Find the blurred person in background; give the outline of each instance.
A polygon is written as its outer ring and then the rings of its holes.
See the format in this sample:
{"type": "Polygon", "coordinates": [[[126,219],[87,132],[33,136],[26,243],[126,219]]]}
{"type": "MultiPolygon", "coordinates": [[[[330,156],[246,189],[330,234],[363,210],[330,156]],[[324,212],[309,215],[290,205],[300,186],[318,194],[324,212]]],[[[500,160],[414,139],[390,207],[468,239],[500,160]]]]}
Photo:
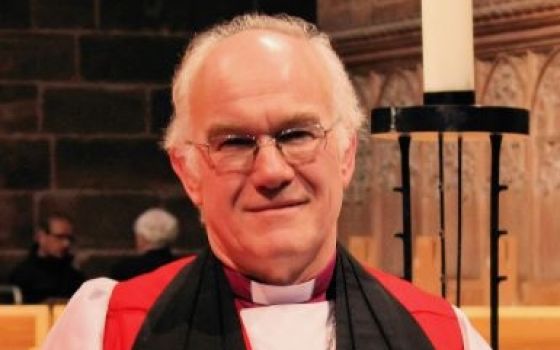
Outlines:
{"type": "Polygon", "coordinates": [[[135,221],[133,229],[134,229],[136,250],[140,255],[126,258],[114,265],[111,274],[111,278],[121,281],[153,270],[162,265],[169,263],[175,259],[170,246],[176,240],[178,232],[178,222],[176,218],[164,209],[156,208],[151,208],[142,213],[135,221]]]}
{"type": "Polygon", "coordinates": [[[69,217],[60,213],[53,213],[40,222],[35,235],[35,242],[30,249],[28,256],[14,268],[10,276],[10,283],[18,286],[22,291],[24,303],[40,303],[45,302],[49,299],[69,299],[85,280],[84,274],[73,266],[73,257],[71,249],[75,238],[73,223],[69,217]]]}

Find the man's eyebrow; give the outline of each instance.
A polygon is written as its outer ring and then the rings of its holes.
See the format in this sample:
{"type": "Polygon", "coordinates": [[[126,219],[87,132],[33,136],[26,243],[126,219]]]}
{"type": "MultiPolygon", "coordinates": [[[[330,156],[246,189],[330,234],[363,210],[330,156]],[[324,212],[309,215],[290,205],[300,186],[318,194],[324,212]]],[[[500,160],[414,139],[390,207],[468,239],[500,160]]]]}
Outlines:
{"type": "Polygon", "coordinates": [[[320,118],[313,114],[298,114],[291,117],[280,123],[276,129],[280,130],[292,127],[305,126],[312,124],[316,124],[319,123],[320,118]]]}
{"type": "Polygon", "coordinates": [[[218,124],[211,127],[208,132],[208,139],[210,139],[219,136],[228,135],[232,135],[234,134],[239,135],[244,134],[248,134],[247,129],[247,128],[240,125],[222,125],[218,124]]]}
{"type": "MultiPolygon", "coordinates": [[[[290,116],[273,126],[270,132],[274,133],[287,128],[302,126],[319,123],[320,118],[316,115],[311,113],[298,113],[290,116]]],[[[218,123],[212,126],[208,131],[208,139],[210,139],[219,136],[237,134],[235,135],[252,134],[251,129],[240,124],[224,124],[218,123]]]]}

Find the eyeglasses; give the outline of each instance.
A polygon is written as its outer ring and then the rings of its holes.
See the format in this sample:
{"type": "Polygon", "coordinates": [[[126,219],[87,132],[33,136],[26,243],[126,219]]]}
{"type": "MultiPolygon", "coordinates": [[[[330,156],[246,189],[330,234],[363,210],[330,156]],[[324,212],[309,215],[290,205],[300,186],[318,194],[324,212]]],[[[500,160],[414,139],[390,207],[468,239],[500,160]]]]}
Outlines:
{"type": "Polygon", "coordinates": [[[294,166],[309,163],[315,160],[318,149],[326,144],[325,140],[328,133],[333,130],[337,120],[327,130],[318,123],[287,128],[279,131],[273,135],[228,134],[211,137],[207,144],[185,141],[186,144],[201,148],[205,148],[210,165],[219,172],[247,172],[251,170],[256,156],[260,148],[273,144],[280,152],[287,163],[294,166]]]}

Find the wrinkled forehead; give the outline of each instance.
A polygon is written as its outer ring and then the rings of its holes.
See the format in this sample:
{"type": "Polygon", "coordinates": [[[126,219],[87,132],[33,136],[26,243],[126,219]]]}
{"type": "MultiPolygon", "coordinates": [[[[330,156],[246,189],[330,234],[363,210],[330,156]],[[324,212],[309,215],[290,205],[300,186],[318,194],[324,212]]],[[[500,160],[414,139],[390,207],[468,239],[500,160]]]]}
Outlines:
{"type": "Polygon", "coordinates": [[[262,95],[267,86],[273,89],[279,84],[283,84],[296,78],[326,89],[330,88],[326,66],[317,52],[307,39],[280,33],[262,30],[247,30],[224,39],[213,48],[193,79],[196,90],[205,89],[210,90],[219,89],[222,94],[229,92],[225,88],[252,82],[262,95]]]}
{"type": "Polygon", "coordinates": [[[324,76],[325,67],[316,50],[307,38],[268,30],[252,29],[237,33],[221,40],[210,52],[202,66],[202,70],[212,68],[217,72],[223,73],[223,69],[228,69],[234,66],[241,69],[245,68],[251,70],[261,65],[278,68],[284,66],[294,66],[294,68],[313,68],[312,73],[324,76]]]}
{"type": "Polygon", "coordinates": [[[267,62],[272,64],[276,64],[286,59],[295,58],[299,62],[304,64],[312,62],[313,65],[319,62],[315,49],[307,38],[290,34],[261,29],[250,29],[232,35],[223,39],[215,45],[206,59],[206,63],[215,64],[215,62],[239,59],[247,66],[252,66],[251,63],[262,62],[267,62]],[[247,62],[245,58],[251,58],[247,62]]]}
{"type": "Polygon", "coordinates": [[[222,101],[230,99],[248,98],[282,93],[289,94],[298,94],[311,100],[317,100],[319,95],[324,100],[331,101],[332,89],[326,64],[316,48],[305,38],[264,30],[248,30],[231,36],[222,40],[211,50],[193,78],[193,88],[190,95],[189,104],[193,113],[203,103],[222,101]]]}

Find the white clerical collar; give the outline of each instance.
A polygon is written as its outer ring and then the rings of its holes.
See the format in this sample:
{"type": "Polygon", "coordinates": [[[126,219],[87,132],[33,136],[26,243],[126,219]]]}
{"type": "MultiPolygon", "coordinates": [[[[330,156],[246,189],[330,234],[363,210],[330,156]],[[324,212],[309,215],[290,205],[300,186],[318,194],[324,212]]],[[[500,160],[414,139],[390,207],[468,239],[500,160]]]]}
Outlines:
{"type": "Polygon", "coordinates": [[[315,285],[315,279],[299,284],[284,286],[272,285],[264,284],[253,281],[250,281],[250,290],[252,302],[263,305],[269,305],[288,304],[305,302],[311,299],[315,285]]]}
{"type": "Polygon", "coordinates": [[[311,302],[326,301],[326,292],[331,282],[334,271],[335,261],[335,255],[331,260],[319,274],[312,280],[300,284],[285,286],[271,285],[262,283],[252,280],[232,269],[224,266],[224,271],[235,297],[242,303],[243,307],[251,307],[261,305],[287,304],[311,302]]]}

